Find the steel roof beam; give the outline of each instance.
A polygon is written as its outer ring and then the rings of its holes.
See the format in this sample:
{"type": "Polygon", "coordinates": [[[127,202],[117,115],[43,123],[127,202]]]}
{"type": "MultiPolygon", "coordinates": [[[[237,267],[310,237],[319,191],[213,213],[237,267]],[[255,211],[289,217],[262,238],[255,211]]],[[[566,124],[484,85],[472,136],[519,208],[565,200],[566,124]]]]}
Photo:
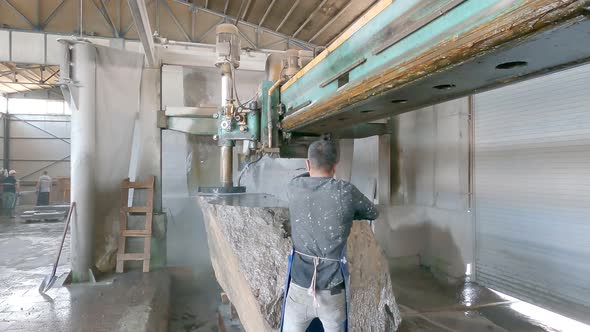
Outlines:
{"type": "MultiPolygon", "coordinates": [[[[187,41],[192,41],[192,40],[188,33],[187,33],[182,25],[171,9],[167,2],[168,1],[162,1],[162,3],[175,24],[186,40],[187,41]]],[[[192,13],[192,8],[191,10],[191,15],[192,13]]],[[[148,23],[149,25],[149,20],[148,23]]]]}
{"type": "Polygon", "coordinates": [[[58,5],[51,13],[41,24],[40,28],[43,30],[51,21],[63,6],[65,4],[66,0],[62,0],[58,5]]]}
{"type": "Polygon", "coordinates": [[[114,38],[118,38],[119,37],[119,33],[106,9],[105,4],[102,0],[98,0],[100,1],[100,6],[95,3],[95,0],[90,0],[90,1],[98,12],[100,13],[100,15],[105,23],[112,31],[113,36],[114,38]]]}
{"type": "Polygon", "coordinates": [[[322,0],[322,1],[312,12],[300,27],[296,30],[292,36],[295,37],[299,34],[304,27],[310,22],[313,17],[321,8],[327,1],[328,0],[322,0]]]}
{"type": "Polygon", "coordinates": [[[141,42],[149,65],[150,67],[154,67],[156,63],[154,44],[153,36],[147,12],[147,6],[145,0],[128,0],[128,4],[141,42]]]}
{"type": "Polygon", "coordinates": [[[227,11],[229,7],[230,0],[226,0],[223,13],[225,15],[227,15],[227,11]]]}
{"type": "Polygon", "coordinates": [[[275,31],[277,31],[277,33],[287,20],[298,5],[300,1],[301,0],[296,0],[287,13],[275,31]]]}
{"type": "Polygon", "coordinates": [[[249,11],[252,0],[248,0],[247,4],[246,5],[245,9],[240,19],[243,20],[245,20],[245,18],[247,15],[248,11],[249,11]]]}
{"type": "Polygon", "coordinates": [[[312,38],[307,41],[311,43],[314,40],[330,26],[337,20],[338,20],[343,13],[353,4],[353,0],[350,0],[339,12],[322,27],[312,38]]]}
{"type": "Polygon", "coordinates": [[[265,20],[268,15],[273,7],[276,1],[277,0],[272,0],[269,6],[265,12],[263,16],[258,24],[259,27],[261,27],[265,20]]]}
{"type": "MultiPolygon", "coordinates": [[[[312,49],[316,46],[314,45],[298,39],[292,39],[292,37],[282,33],[277,32],[273,30],[242,20],[238,20],[238,24],[257,30],[258,30],[262,33],[266,33],[287,40],[297,45],[302,48],[308,49],[312,49]]],[[[183,1],[179,0],[173,0],[176,2],[184,5],[190,7],[197,7],[200,11],[214,15],[215,15],[227,21],[235,21],[235,17],[231,17],[222,13],[209,9],[205,8],[205,7],[187,3],[183,1]]],[[[204,37],[202,37],[198,40],[200,40],[204,37]]]]}
{"type": "Polygon", "coordinates": [[[26,22],[30,25],[31,29],[35,30],[37,27],[21,12],[15,7],[7,0],[0,0],[4,3],[9,7],[20,17],[26,22]]]}

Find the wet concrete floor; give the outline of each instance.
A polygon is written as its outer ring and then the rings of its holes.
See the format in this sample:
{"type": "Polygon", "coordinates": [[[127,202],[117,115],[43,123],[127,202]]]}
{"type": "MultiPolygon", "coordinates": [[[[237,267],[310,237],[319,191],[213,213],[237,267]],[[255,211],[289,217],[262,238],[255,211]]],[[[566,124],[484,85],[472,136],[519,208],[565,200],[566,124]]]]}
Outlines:
{"type": "MultiPolygon", "coordinates": [[[[17,219],[1,218],[0,223],[0,331],[55,331],[59,332],[80,331],[104,332],[119,331],[164,331],[168,322],[168,314],[170,283],[169,274],[166,270],[156,271],[144,274],[139,271],[111,276],[95,284],[79,284],[62,287],[56,286],[43,295],[38,293],[38,287],[43,278],[51,273],[57,247],[61,239],[64,223],[25,223],[17,219]]],[[[58,269],[58,276],[69,270],[69,257],[68,238],[64,251],[64,256],[58,269]]]]}
{"type": "Polygon", "coordinates": [[[222,291],[215,279],[214,273],[212,269],[199,269],[199,271],[186,267],[169,268],[172,282],[171,293],[170,312],[168,328],[170,332],[218,332],[218,318],[217,314],[218,308],[221,303],[220,294],[222,291]]]}
{"type": "Polygon", "coordinates": [[[507,301],[492,291],[475,283],[467,283],[463,285],[450,285],[439,282],[426,268],[413,267],[402,269],[391,269],[392,277],[395,294],[402,313],[403,321],[398,332],[433,332],[437,331],[458,332],[478,331],[501,332],[556,332],[556,330],[545,327],[541,324],[511,309],[512,301],[507,301]]]}
{"type": "MultiPolygon", "coordinates": [[[[16,219],[4,219],[0,220],[0,331],[122,331],[165,330],[165,324],[171,332],[206,332],[217,331],[217,315],[221,290],[215,280],[213,270],[202,265],[198,268],[174,268],[145,275],[139,272],[128,273],[111,278],[96,285],[78,285],[50,290],[45,297],[36,292],[39,284],[50,272],[63,227],[63,223],[24,223],[16,219]]],[[[510,309],[512,302],[505,300],[491,291],[471,282],[461,286],[446,285],[436,280],[427,269],[416,268],[392,269],[394,289],[404,320],[398,331],[405,332],[476,332],[480,331],[517,332],[556,332],[510,309]]],[[[66,244],[63,261],[58,270],[58,276],[68,270],[69,250],[66,244]]]]}

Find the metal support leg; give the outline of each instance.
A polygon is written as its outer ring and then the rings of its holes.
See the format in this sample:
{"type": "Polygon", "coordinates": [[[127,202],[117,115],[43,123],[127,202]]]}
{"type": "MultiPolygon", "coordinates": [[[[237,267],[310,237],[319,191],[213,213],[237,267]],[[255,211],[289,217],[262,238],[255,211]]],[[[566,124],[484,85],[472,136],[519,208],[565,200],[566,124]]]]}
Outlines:
{"type": "Polygon", "coordinates": [[[234,143],[231,141],[227,141],[221,148],[221,182],[223,187],[233,187],[233,149],[234,143]]]}

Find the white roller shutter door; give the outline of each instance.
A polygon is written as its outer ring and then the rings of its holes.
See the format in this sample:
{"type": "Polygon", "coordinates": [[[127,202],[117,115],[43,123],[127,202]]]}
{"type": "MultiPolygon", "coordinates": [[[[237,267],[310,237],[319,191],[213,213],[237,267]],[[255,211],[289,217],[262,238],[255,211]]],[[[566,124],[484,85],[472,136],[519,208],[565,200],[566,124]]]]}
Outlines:
{"type": "Polygon", "coordinates": [[[474,176],[476,228],[476,280],[483,285],[571,316],[588,318],[590,303],[590,65],[586,65],[476,95],[474,99],[474,176]]]}

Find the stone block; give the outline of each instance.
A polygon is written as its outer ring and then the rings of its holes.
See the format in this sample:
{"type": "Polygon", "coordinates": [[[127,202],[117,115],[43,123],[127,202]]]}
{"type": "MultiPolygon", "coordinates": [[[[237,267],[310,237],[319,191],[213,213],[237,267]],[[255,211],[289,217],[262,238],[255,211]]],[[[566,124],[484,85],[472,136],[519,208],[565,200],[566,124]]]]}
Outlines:
{"type": "MultiPolygon", "coordinates": [[[[203,212],[211,259],[217,280],[235,307],[245,330],[255,332],[277,331],[279,327],[288,256],[292,246],[288,209],[275,200],[266,196],[261,199],[248,199],[246,194],[244,199],[225,199],[202,196],[197,198],[203,212]]],[[[367,222],[356,220],[347,244],[351,275],[351,286],[350,331],[373,331],[377,332],[396,331],[401,321],[401,317],[394,296],[387,261],[367,222]]]]}

